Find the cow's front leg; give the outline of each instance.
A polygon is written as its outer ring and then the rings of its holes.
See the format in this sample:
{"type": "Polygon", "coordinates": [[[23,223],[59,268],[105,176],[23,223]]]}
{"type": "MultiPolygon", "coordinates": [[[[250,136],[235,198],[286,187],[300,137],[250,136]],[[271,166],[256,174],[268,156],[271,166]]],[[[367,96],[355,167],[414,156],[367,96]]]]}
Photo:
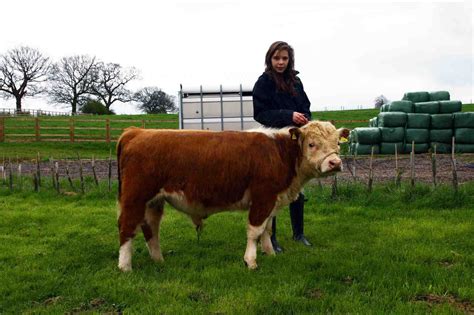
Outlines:
{"type": "Polygon", "coordinates": [[[245,254],[244,259],[249,269],[256,269],[257,267],[256,259],[257,255],[257,242],[258,240],[265,230],[267,223],[268,217],[261,225],[257,226],[252,225],[249,221],[247,228],[247,246],[245,254]]]}
{"type": "Polygon", "coordinates": [[[264,253],[268,255],[275,255],[275,250],[274,252],[273,246],[271,242],[271,235],[272,231],[273,217],[269,217],[267,221],[264,231],[261,237],[261,246],[264,253]]]}

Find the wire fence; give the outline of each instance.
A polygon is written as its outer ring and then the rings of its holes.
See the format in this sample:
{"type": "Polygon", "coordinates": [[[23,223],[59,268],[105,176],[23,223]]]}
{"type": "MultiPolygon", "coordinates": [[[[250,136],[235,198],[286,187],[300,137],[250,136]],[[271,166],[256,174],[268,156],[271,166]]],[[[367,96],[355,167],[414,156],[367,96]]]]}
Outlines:
{"type": "MultiPolygon", "coordinates": [[[[338,185],[355,183],[365,185],[368,191],[372,191],[374,183],[392,183],[399,187],[403,183],[415,186],[416,183],[426,183],[435,187],[441,183],[453,185],[453,189],[457,191],[459,185],[465,182],[474,180],[474,154],[462,154],[462,159],[453,154],[437,154],[433,153],[405,156],[355,156],[347,155],[342,157],[344,167],[343,171],[334,176],[314,180],[313,184],[326,185],[331,185],[335,197],[338,191],[338,185]]],[[[0,169],[0,185],[12,191],[39,191],[52,188],[59,193],[73,192],[78,193],[83,193],[97,186],[106,187],[110,191],[118,178],[117,163],[111,152],[107,159],[86,158],[78,156],[74,159],[58,159],[50,158],[44,161],[38,153],[36,159],[29,161],[22,161],[9,158],[1,160],[0,169]]]]}

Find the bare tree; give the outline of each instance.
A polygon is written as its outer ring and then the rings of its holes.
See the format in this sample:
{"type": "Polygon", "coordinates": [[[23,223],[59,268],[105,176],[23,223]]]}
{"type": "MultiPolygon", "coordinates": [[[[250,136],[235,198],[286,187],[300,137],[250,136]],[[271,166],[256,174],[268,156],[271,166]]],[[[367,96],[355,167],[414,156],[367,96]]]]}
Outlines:
{"type": "Polygon", "coordinates": [[[152,114],[172,112],[177,110],[177,108],[174,101],[174,97],[167,94],[160,89],[156,87],[147,87],[140,90],[134,94],[134,100],[138,102],[138,108],[148,114],[152,114]]]}
{"type": "Polygon", "coordinates": [[[96,66],[95,57],[91,57],[86,55],[75,55],[77,56],[65,57],[55,64],[52,67],[50,78],[51,84],[48,93],[52,101],[56,103],[69,104],[71,105],[72,113],[76,115],[77,111],[78,105],[87,95],[92,93],[92,86],[94,82],[94,67],[96,66]]]}
{"type": "Polygon", "coordinates": [[[117,101],[122,102],[128,102],[133,101],[132,92],[125,87],[130,81],[138,78],[138,71],[134,68],[130,68],[126,69],[122,68],[120,64],[112,63],[107,63],[107,64],[100,62],[95,69],[94,76],[94,83],[92,87],[93,94],[97,96],[103,103],[109,112],[112,104],[117,101]]]}
{"type": "Polygon", "coordinates": [[[33,48],[23,46],[9,51],[4,55],[0,56],[0,93],[6,98],[14,97],[16,101],[16,110],[21,112],[22,106],[22,100],[25,95],[32,96],[44,92],[44,87],[40,84],[46,79],[50,66],[49,58],[45,57],[37,50],[33,48]]]}

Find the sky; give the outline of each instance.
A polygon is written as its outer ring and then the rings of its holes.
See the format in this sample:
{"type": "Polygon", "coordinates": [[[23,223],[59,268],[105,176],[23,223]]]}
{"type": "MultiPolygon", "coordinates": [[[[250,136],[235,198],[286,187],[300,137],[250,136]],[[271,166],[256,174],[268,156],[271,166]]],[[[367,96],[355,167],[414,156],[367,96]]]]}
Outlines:
{"type": "MultiPolygon", "coordinates": [[[[222,84],[224,89],[241,85],[250,90],[264,69],[264,57],[271,43],[280,39],[287,42],[295,49],[295,65],[310,100],[312,111],[364,108],[372,108],[376,96],[383,95],[390,100],[400,100],[405,92],[448,90],[452,99],[472,104],[473,96],[473,1],[373,1],[262,0],[155,1],[91,0],[72,1],[56,0],[22,0],[20,11],[16,1],[2,1],[2,15],[1,19],[0,54],[22,45],[36,48],[54,61],[67,56],[87,54],[105,62],[119,63],[124,67],[134,67],[139,69],[141,78],[128,86],[134,91],[147,86],[155,86],[176,97],[182,83],[183,88],[216,87],[222,84]]],[[[65,111],[70,110],[70,106],[49,104],[45,98],[25,98],[23,108],[65,111]]],[[[135,104],[115,103],[111,108],[118,113],[138,113],[135,104]]],[[[14,102],[0,99],[0,108],[14,108],[14,102]]]]}

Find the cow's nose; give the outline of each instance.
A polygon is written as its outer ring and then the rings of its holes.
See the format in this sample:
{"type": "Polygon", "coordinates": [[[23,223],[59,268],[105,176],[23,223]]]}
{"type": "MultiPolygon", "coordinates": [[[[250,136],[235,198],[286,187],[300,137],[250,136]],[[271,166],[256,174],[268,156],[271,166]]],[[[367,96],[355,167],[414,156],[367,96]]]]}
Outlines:
{"type": "Polygon", "coordinates": [[[340,159],[336,158],[338,159],[333,159],[329,161],[329,170],[340,170],[341,164],[341,159],[340,159]]]}

